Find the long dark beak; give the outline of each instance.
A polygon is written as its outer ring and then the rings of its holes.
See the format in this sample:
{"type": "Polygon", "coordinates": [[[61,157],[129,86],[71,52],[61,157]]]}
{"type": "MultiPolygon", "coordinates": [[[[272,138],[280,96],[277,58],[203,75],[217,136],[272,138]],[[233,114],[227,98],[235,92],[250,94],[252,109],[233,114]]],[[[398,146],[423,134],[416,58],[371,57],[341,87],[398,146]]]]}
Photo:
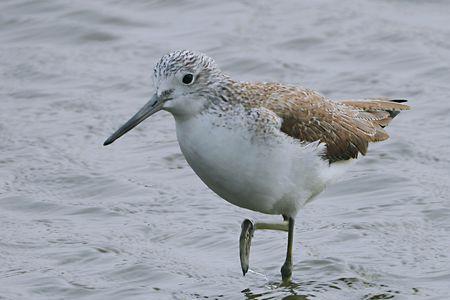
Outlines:
{"type": "Polygon", "coordinates": [[[110,144],[132,129],[147,118],[162,109],[164,101],[163,97],[159,96],[155,93],[149,101],[129,120],[108,138],[103,144],[105,146],[110,144]]]}

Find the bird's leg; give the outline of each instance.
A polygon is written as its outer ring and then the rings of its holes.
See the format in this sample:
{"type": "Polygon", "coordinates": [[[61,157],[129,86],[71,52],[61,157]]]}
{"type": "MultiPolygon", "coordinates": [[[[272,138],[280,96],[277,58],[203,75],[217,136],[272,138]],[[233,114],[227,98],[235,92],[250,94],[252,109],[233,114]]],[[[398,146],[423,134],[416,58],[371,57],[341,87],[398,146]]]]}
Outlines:
{"type": "Polygon", "coordinates": [[[242,271],[244,276],[248,270],[249,266],[249,259],[251,240],[252,239],[255,228],[253,222],[248,219],[246,219],[242,222],[241,229],[241,233],[239,242],[240,254],[240,259],[242,271]]]}
{"type": "Polygon", "coordinates": [[[294,224],[294,220],[291,216],[288,219],[289,226],[288,235],[288,241],[286,259],[281,269],[283,284],[289,284],[291,280],[292,274],[293,265],[292,264],[292,250],[293,244],[294,224]]]}
{"type": "Polygon", "coordinates": [[[253,223],[250,219],[246,219],[243,221],[241,226],[240,245],[240,260],[244,277],[249,267],[249,260],[251,241],[255,230],[270,230],[289,231],[289,223],[285,217],[285,221],[281,223],[269,223],[257,222],[253,223]]]}
{"type": "Polygon", "coordinates": [[[255,225],[255,230],[275,230],[288,232],[289,230],[289,225],[288,221],[285,221],[281,223],[269,223],[259,222],[255,222],[254,227],[255,225]]]}

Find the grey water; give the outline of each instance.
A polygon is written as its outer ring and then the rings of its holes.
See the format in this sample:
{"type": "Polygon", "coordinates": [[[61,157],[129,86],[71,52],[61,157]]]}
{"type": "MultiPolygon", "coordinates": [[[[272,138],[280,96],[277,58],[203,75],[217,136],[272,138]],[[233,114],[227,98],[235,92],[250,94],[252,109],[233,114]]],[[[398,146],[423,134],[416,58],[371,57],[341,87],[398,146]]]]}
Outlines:
{"type": "Polygon", "coordinates": [[[245,1],[164,1],[136,0],[61,1],[4,0],[0,2],[0,299],[450,299],[450,3],[445,0],[425,1],[387,0],[245,1]],[[249,81],[276,81],[312,88],[333,99],[384,96],[409,99],[412,110],[400,114],[388,128],[391,140],[370,146],[368,155],[360,159],[342,180],[299,213],[296,223],[293,284],[287,287],[281,287],[279,270],[284,260],[287,235],[279,232],[256,232],[250,262],[251,272],[242,277],[238,255],[238,240],[241,221],[245,218],[267,221],[280,220],[275,216],[267,216],[235,207],[219,198],[198,179],[182,157],[176,141],[173,118],[167,113],[157,114],[111,146],[102,148],[102,142],[146,102],[153,92],[152,67],[163,54],[176,49],[200,50],[214,58],[222,69],[237,79],[249,81]]]}

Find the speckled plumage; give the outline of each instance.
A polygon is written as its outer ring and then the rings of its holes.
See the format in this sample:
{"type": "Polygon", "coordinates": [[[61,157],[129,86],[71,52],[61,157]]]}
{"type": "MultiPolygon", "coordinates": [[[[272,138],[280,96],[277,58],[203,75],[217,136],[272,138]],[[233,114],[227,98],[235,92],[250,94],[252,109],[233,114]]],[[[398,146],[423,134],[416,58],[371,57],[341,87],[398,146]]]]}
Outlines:
{"type": "Polygon", "coordinates": [[[381,99],[332,101],[312,90],[276,83],[247,83],[236,81],[222,72],[211,58],[201,53],[184,50],[165,54],[156,65],[154,71],[156,93],[149,102],[104,143],[108,145],[158,110],[166,110],[175,117],[178,142],[186,160],[199,177],[215,192],[229,202],[242,207],[268,214],[281,214],[293,219],[300,208],[322,191],[341,171],[342,163],[358,157],[359,153],[366,154],[369,143],[387,139],[388,135],[383,129],[399,111],[410,108],[399,100],[392,101],[381,99]]]}
{"type": "Polygon", "coordinates": [[[184,157],[197,175],[208,187],[225,200],[240,207],[268,214],[283,215],[284,223],[254,223],[247,219],[242,224],[239,242],[241,267],[244,275],[248,271],[250,247],[254,229],[266,229],[288,231],[288,241],[286,259],[281,269],[283,282],[288,283],[291,279],[293,267],[292,254],[295,217],[300,209],[320,193],[344,171],[348,162],[362,154],[366,154],[369,142],[383,141],[389,137],[383,128],[402,110],[409,109],[404,100],[391,100],[381,99],[332,101],[312,90],[275,83],[245,83],[236,81],[222,72],[211,58],[201,53],[184,50],[165,54],[156,65],[154,71],[156,91],[152,97],[136,114],[105,141],[103,145],[109,145],[148,117],[160,110],[167,110],[175,118],[177,139],[184,157]]]}
{"type": "Polygon", "coordinates": [[[337,162],[357,158],[359,153],[366,154],[369,143],[384,140],[389,137],[383,129],[400,110],[409,109],[406,105],[393,101],[381,99],[332,101],[312,90],[276,83],[250,83],[238,82],[222,72],[211,58],[201,53],[184,50],[165,54],[156,65],[154,72],[157,94],[166,93],[167,100],[162,108],[174,114],[180,147],[186,159],[198,176],[214,191],[224,199],[236,205],[265,213],[295,216],[299,208],[316,196],[332,181],[338,167],[331,167],[337,162]],[[193,83],[185,84],[181,82],[183,74],[193,74],[193,83]]]}
{"type": "Polygon", "coordinates": [[[196,80],[198,87],[193,93],[199,97],[206,97],[208,101],[205,106],[205,110],[222,114],[232,111],[236,106],[241,106],[248,110],[249,114],[264,109],[263,115],[259,119],[263,127],[267,117],[272,120],[279,119],[274,124],[280,124],[279,130],[293,138],[306,143],[318,141],[326,145],[324,156],[330,163],[357,158],[359,153],[366,155],[369,142],[383,141],[389,137],[383,129],[399,111],[409,109],[408,105],[402,104],[403,100],[389,100],[384,98],[360,100],[352,100],[332,101],[314,91],[308,89],[276,83],[250,83],[238,82],[223,74],[212,59],[204,54],[184,50],[170,53],[162,57],[155,67],[155,77],[157,81],[181,70],[192,72],[200,67],[201,71],[197,76],[196,80]]]}
{"type": "Polygon", "coordinates": [[[375,142],[387,139],[388,135],[383,129],[400,110],[409,109],[407,105],[393,101],[382,99],[332,101],[312,90],[273,83],[232,83],[241,91],[233,97],[247,108],[263,107],[271,111],[282,119],[281,131],[290,136],[302,142],[310,142],[319,141],[325,144],[327,149],[324,157],[331,163],[358,157],[358,153],[366,154],[369,142],[375,142]]]}

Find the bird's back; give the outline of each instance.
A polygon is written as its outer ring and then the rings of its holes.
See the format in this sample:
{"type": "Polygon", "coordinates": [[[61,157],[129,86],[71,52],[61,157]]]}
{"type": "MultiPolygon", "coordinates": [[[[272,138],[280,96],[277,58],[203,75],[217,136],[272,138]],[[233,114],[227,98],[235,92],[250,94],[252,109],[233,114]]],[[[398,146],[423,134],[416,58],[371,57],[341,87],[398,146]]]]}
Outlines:
{"type": "Polygon", "coordinates": [[[357,158],[359,153],[366,155],[369,143],[386,140],[389,136],[384,129],[389,123],[400,111],[409,109],[408,105],[404,104],[405,100],[391,100],[384,98],[375,98],[360,100],[350,100],[332,101],[312,90],[272,83],[240,83],[242,104],[248,108],[263,107],[271,111],[282,119],[281,131],[290,136],[303,142],[310,142],[319,141],[326,144],[327,150],[323,157],[331,163],[357,158]]]}

